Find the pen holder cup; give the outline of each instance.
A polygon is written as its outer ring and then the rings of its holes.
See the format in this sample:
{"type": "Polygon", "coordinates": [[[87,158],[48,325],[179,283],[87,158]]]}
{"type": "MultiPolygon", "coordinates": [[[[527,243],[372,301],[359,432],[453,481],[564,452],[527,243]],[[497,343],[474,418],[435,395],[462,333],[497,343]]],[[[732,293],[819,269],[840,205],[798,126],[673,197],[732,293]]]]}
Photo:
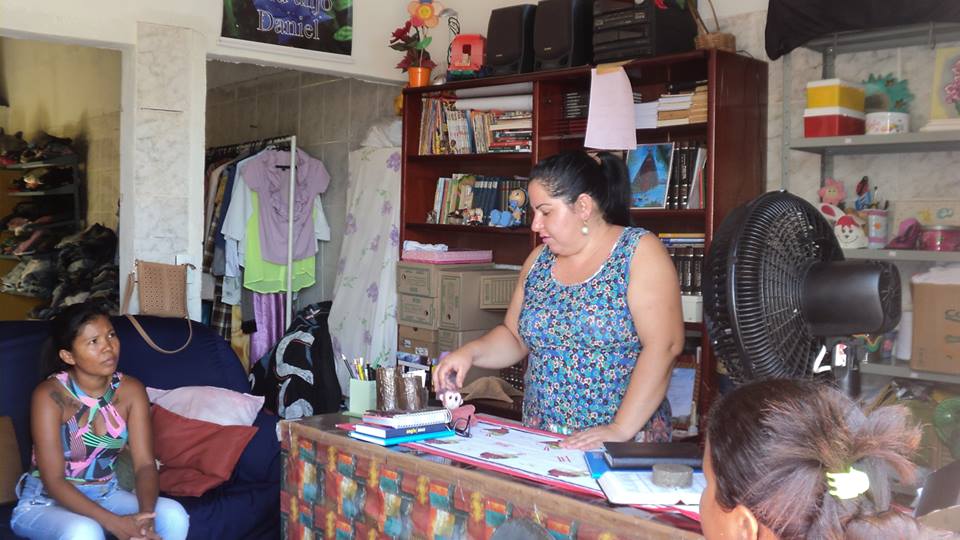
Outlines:
{"type": "Polygon", "coordinates": [[[365,411],[377,408],[377,382],[354,379],[350,379],[349,394],[349,404],[348,413],[355,415],[362,415],[365,411]]]}
{"type": "Polygon", "coordinates": [[[379,368],[376,373],[377,387],[376,404],[378,410],[395,410],[414,411],[419,410],[427,406],[428,394],[427,390],[421,379],[417,377],[406,376],[395,368],[379,368]]]}

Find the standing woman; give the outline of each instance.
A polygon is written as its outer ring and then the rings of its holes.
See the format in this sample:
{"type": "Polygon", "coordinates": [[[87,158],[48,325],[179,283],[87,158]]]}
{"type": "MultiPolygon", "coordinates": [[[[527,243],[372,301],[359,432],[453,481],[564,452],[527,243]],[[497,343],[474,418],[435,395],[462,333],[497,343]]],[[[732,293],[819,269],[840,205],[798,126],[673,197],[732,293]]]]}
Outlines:
{"type": "Polygon", "coordinates": [[[560,154],[541,161],[531,172],[529,191],[533,219],[531,227],[543,242],[527,258],[503,324],[445,357],[434,372],[434,388],[445,388],[454,377],[459,388],[471,366],[498,369],[513,365],[529,355],[525,381],[523,424],[571,436],[562,443],[569,448],[592,449],[607,441],[622,441],[638,438],[651,442],[671,440],[670,408],[665,396],[675,356],[681,352],[684,338],[679,286],[674,265],[656,236],[641,228],[630,227],[630,187],[625,165],[619,157],[602,151],[596,159],[581,151],[560,154]]]}
{"type": "Polygon", "coordinates": [[[21,478],[17,488],[19,502],[12,515],[11,527],[16,534],[33,539],[103,539],[107,532],[122,540],[131,538],[181,540],[187,535],[189,517],[178,502],[158,496],[158,484],[149,414],[149,403],[142,382],[117,372],[120,345],[106,311],[92,302],[69,306],[51,324],[52,346],[63,368],[39,384],[33,393],[31,408],[31,431],[34,442],[33,463],[30,471],[21,478]],[[130,443],[137,494],[120,489],[115,474],[116,457],[130,443]]]}

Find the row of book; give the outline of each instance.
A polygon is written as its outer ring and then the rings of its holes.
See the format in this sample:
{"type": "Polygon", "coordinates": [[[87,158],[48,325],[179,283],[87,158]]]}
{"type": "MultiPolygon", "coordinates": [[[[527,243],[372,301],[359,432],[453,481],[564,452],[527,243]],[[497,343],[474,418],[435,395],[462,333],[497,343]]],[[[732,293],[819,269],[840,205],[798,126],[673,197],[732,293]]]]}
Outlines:
{"type": "MultiPolygon", "coordinates": [[[[470,219],[469,210],[479,209],[483,212],[476,214],[479,220],[476,224],[493,224],[488,221],[494,210],[512,212],[518,208],[511,207],[510,192],[516,189],[526,191],[529,179],[522,177],[503,177],[455,173],[449,177],[440,177],[437,181],[433,209],[429,222],[441,224],[462,224],[470,219]]],[[[526,224],[527,214],[521,204],[519,210],[524,217],[524,224],[526,224]]]]}
{"type": "Polygon", "coordinates": [[[707,122],[708,104],[706,83],[695,87],[693,91],[667,94],[661,95],[658,100],[657,113],[657,127],[663,127],[707,122]]]}
{"type": "Polygon", "coordinates": [[[671,169],[671,173],[666,203],[666,209],[698,209],[703,208],[703,176],[706,166],[707,150],[705,146],[687,143],[677,143],[674,147],[674,155],[672,160],[675,164],[671,169]]]}
{"type": "Polygon", "coordinates": [[[384,446],[389,446],[405,443],[453,436],[456,432],[449,427],[453,417],[450,411],[444,408],[436,407],[430,407],[415,412],[367,410],[362,416],[362,422],[353,425],[353,429],[347,434],[352,438],[384,446]]]}
{"type": "MultiPolygon", "coordinates": [[[[566,91],[563,95],[561,118],[565,120],[570,120],[583,119],[587,118],[589,109],[589,90],[566,91]]],[[[642,101],[642,94],[637,91],[633,91],[633,102],[639,105],[642,101]]]]}
{"type": "Polygon", "coordinates": [[[425,98],[421,114],[419,154],[425,155],[518,152],[530,152],[532,148],[532,113],[528,111],[496,111],[458,110],[453,101],[436,98],[425,98]]]}
{"type": "Polygon", "coordinates": [[[680,284],[681,293],[685,295],[702,295],[702,283],[703,265],[705,256],[704,245],[704,233],[660,233],[659,236],[676,268],[678,280],[680,284]]]}

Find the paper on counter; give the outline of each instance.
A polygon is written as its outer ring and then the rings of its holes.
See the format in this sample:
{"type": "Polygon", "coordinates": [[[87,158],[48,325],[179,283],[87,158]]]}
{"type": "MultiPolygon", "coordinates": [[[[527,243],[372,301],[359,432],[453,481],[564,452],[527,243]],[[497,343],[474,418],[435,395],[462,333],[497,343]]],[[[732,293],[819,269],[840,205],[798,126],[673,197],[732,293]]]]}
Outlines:
{"type": "Polygon", "coordinates": [[[634,111],[633,94],[629,79],[622,67],[618,67],[600,75],[596,68],[592,69],[588,118],[584,146],[588,148],[610,150],[628,150],[636,148],[635,114],[630,113],[634,111]]]}
{"type": "Polygon", "coordinates": [[[491,110],[508,111],[524,111],[528,112],[533,110],[533,101],[532,94],[525,95],[496,96],[486,97],[458,98],[453,102],[457,110],[474,110],[487,111],[491,110]]]}

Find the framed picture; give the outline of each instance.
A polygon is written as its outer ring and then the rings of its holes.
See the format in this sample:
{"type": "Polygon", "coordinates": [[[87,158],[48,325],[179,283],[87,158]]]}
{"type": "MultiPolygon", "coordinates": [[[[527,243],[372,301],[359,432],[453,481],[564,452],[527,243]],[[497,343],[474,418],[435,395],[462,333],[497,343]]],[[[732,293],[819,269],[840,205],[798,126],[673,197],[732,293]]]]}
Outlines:
{"type": "Polygon", "coordinates": [[[233,40],[288,47],[309,51],[350,57],[352,53],[352,0],[296,0],[292,2],[273,0],[223,0],[223,14],[221,36],[233,40]]]}
{"type": "Polygon", "coordinates": [[[674,150],[674,143],[643,144],[628,152],[626,163],[631,186],[631,208],[666,208],[667,197],[674,150]]]}
{"type": "Polygon", "coordinates": [[[936,54],[931,95],[931,103],[930,122],[923,130],[950,129],[960,129],[960,47],[944,47],[936,49],[936,54]]]}

